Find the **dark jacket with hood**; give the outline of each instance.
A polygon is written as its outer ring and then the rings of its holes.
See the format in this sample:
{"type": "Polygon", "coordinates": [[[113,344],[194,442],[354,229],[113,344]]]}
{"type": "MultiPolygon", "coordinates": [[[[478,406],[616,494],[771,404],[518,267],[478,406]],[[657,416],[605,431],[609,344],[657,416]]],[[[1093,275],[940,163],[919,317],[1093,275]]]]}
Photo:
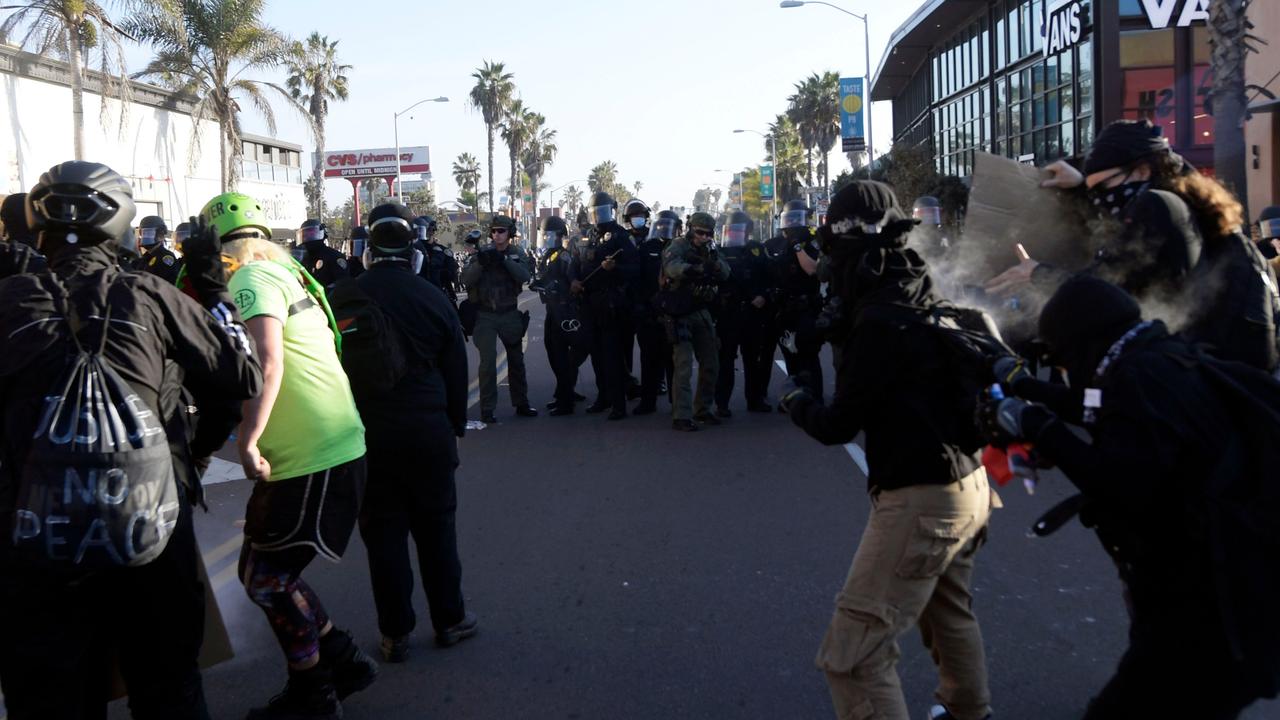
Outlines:
{"type": "MultiPolygon", "coordinates": [[[[979,469],[978,450],[981,443],[974,428],[972,414],[957,403],[957,394],[965,391],[942,335],[926,321],[940,301],[934,294],[926,264],[914,251],[904,247],[906,228],[859,255],[837,259],[836,271],[844,273],[843,294],[854,323],[841,355],[834,398],[829,406],[802,395],[789,408],[793,422],[825,445],[850,443],[861,431],[866,433],[869,490],[892,490],[910,486],[949,484],[979,469]]],[[[863,236],[836,237],[837,244],[860,245],[863,236]]]]}
{"type": "Polygon", "coordinates": [[[199,481],[192,460],[208,456],[226,441],[227,424],[198,424],[188,449],[186,402],[179,399],[184,385],[204,413],[221,418],[239,416],[239,404],[261,392],[262,375],[246,333],[233,317],[220,321],[173,286],[152,275],[120,271],[112,248],[99,245],[64,249],[50,259],[52,273],[26,274],[0,280],[0,337],[5,338],[5,352],[0,353],[0,528],[6,538],[13,507],[17,469],[24,464],[43,400],[63,372],[70,345],[69,330],[55,304],[56,276],[70,297],[69,306],[83,326],[77,337],[85,347],[96,347],[100,341],[105,310],[110,305],[110,328],[103,356],[148,407],[155,409],[164,420],[167,438],[174,451],[177,479],[192,498],[198,497],[199,481]]]}

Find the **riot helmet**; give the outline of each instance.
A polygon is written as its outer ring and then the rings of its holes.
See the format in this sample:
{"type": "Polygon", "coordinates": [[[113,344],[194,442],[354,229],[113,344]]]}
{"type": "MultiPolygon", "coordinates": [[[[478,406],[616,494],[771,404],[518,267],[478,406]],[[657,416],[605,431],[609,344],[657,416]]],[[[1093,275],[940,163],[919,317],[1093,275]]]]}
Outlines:
{"type": "Polygon", "coordinates": [[[174,244],[180,251],[184,243],[191,235],[191,224],[188,222],[181,222],[174,230],[174,244]]]}
{"type": "Polygon", "coordinates": [[[658,214],[650,230],[648,239],[652,239],[671,240],[679,234],[681,222],[679,217],[674,211],[668,210],[662,210],[658,214]]]}
{"type": "Polygon", "coordinates": [[[405,206],[397,202],[387,202],[375,207],[368,216],[369,247],[375,254],[400,256],[408,253],[412,250],[415,237],[412,212],[405,206]]]}
{"type": "Polygon", "coordinates": [[[748,214],[740,209],[731,213],[723,228],[723,236],[722,243],[724,247],[744,247],[753,229],[753,222],[748,214]]]}
{"type": "Polygon", "coordinates": [[[599,191],[592,195],[587,211],[588,217],[591,224],[598,226],[616,221],[617,215],[617,203],[608,192],[599,191]]]}
{"type": "Polygon", "coordinates": [[[369,231],[364,225],[358,225],[351,230],[350,238],[351,244],[351,254],[355,257],[361,257],[368,244],[369,237],[369,231]]]}
{"type": "Polygon", "coordinates": [[[327,240],[327,229],[324,223],[317,219],[312,218],[305,220],[301,227],[300,234],[301,241],[304,243],[327,240]]]}
{"type": "Polygon", "coordinates": [[[626,203],[623,212],[623,216],[627,227],[634,231],[638,231],[642,230],[646,227],[651,216],[651,212],[648,206],[638,199],[632,199],[626,203]]]}
{"type": "Polygon", "coordinates": [[[918,197],[913,205],[912,216],[914,219],[919,220],[922,225],[933,226],[942,226],[941,206],[939,200],[935,197],[926,195],[918,197]]]}
{"type": "Polygon", "coordinates": [[[804,228],[808,226],[809,215],[811,211],[803,201],[799,200],[794,200],[786,203],[779,217],[779,226],[782,230],[797,228],[804,228]]]}
{"type": "Polygon", "coordinates": [[[428,242],[432,239],[437,231],[438,226],[436,220],[428,214],[416,217],[413,222],[416,238],[421,241],[428,242]]]}
{"type": "Polygon", "coordinates": [[[136,232],[138,245],[142,248],[151,248],[159,244],[163,244],[167,236],[167,226],[161,217],[153,215],[141,218],[136,232]]]}
{"type": "Polygon", "coordinates": [[[544,218],[541,224],[540,230],[547,247],[559,247],[568,238],[568,228],[562,217],[551,215],[544,218]]]}
{"type": "Polygon", "coordinates": [[[136,213],[131,187],[127,180],[106,165],[81,161],[68,161],[55,166],[46,171],[25,198],[25,211],[28,228],[36,235],[38,247],[44,254],[51,255],[66,245],[112,243],[118,245],[130,235],[130,224],[136,213]]]}

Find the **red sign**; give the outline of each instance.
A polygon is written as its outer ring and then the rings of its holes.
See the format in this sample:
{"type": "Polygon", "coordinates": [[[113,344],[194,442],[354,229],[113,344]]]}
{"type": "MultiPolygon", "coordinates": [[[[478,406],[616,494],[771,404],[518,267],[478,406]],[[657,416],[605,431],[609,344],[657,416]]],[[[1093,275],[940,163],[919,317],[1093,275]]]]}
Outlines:
{"type": "MultiPolygon", "coordinates": [[[[325,153],[323,163],[325,177],[375,177],[395,175],[397,171],[397,156],[394,148],[384,148],[352,151],[333,151],[325,153]]],[[[400,148],[399,163],[399,172],[403,174],[430,174],[429,146],[400,148]]]]}

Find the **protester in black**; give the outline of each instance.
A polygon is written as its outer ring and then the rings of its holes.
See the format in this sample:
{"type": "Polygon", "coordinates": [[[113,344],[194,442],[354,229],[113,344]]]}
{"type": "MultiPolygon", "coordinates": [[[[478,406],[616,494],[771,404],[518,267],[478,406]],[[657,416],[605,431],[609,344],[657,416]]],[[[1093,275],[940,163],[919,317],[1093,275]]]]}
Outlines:
{"type": "Polygon", "coordinates": [[[115,243],[125,236],[135,211],[129,182],[104,165],[75,161],[50,168],[31,191],[26,211],[53,272],[21,275],[0,281],[0,333],[7,341],[0,358],[0,538],[0,680],[10,720],[56,720],[104,716],[113,655],[127,687],[135,719],[208,719],[197,661],[204,630],[204,590],[198,578],[199,559],[191,519],[193,462],[220,447],[228,435],[205,429],[188,445],[179,390],[184,383],[201,407],[211,409],[241,402],[261,391],[262,376],[246,334],[227,295],[215,237],[208,235],[194,252],[204,258],[194,286],[209,311],[154,276],[119,271],[115,243]],[[138,402],[163,419],[184,501],[165,552],[147,565],[102,571],[89,576],[69,575],[18,560],[10,543],[16,489],[45,396],[63,371],[73,321],[81,326],[77,336],[86,348],[103,343],[103,324],[87,320],[109,315],[103,357],[137,395],[138,402]],[[62,321],[61,296],[75,320],[62,321]]]}
{"type": "Polygon", "coordinates": [[[437,643],[449,646],[476,633],[476,617],[466,611],[461,588],[461,567],[457,548],[455,514],[457,503],[455,472],[458,462],[457,439],[465,434],[468,387],[465,346],[456,312],[441,290],[414,273],[415,234],[411,227],[414,218],[406,206],[391,202],[370,211],[369,268],[354,282],[375,302],[397,330],[410,369],[391,391],[378,397],[356,399],[366,430],[367,485],[360,516],[360,530],[367,549],[384,658],[395,663],[407,659],[410,634],[417,623],[413,607],[413,578],[407,540],[412,537],[437,643]]]}
{"type": "Polygon", "coordinates": [[[10,275],[25,272],[37,272],[45,269],[47,265],[44,257],[35,250],[35,239],[31,234],[27,224],[24,204],[27,193],[15,193],[6,196],[0,204],[0,224],[4,225],[0,245],[0,280],[10,275]]]}
{"type": "Polygon", "coordinates": [[[1120,570],[1131,612],[1130,644],[1115,673],[1089,708],[1087,720],[1149,716],[1153,698],[1175,698],[1178,717],[1233,719],[1257,697],[1274,697],[1280,688],[1280,647],[1277,643],[1275,541],[1230,541],[1255,531],[1245,519],[1254,511],[1275,513],[1275,506],[1249,507],[1275,492],[1255,489],[1274,478],[1275,467],[1256,467],[1256,433],[1275,435],[1275,405],[1267,428],[1258,428],[1246,409],[1259,400],[1280,398],[1280,388],[1260,370],[1208,357],[1197,346],[1169,333],[1161,320],[1143,322],[1138,302],[1122,290],[1094,277],[1080,276],[1067,281],[1046,304],[1038,325],[1053,364],[1066,368],[1073,392],[1039,382],[1024,371],[1003,372],[1010,392],[1050,403],[1048,407],[1012,397],[988,406],[984,427],[998,442],[1025,438],[1045,461],[1056,464],[1083,493],[1082,521],[1093,528],[1120,570]],[[1092,441],[1083,440],[1066,422],[1084,425],[1092,441]],[[1218,488],[1231,488],[1226,498],[1218,488]]]}

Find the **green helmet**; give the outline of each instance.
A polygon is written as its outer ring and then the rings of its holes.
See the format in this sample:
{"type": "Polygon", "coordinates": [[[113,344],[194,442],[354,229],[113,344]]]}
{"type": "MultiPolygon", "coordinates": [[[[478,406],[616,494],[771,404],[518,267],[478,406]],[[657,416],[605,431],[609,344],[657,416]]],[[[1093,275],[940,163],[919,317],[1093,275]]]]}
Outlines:
{"type": "Polygon", "coordinates": [[[714,233],[716,223],[714,218],[711,214],[704,212],[696,212],[689,218],[688,226],[690,230],[699,229],[714,233]]]}
{"type": "Polygon", "coordinates": [[[214,228],[220,238],[225,239],[235,233],[250,229],[260,232],[264,238],[271,238],[271,230],[266,224],[265,214],[259,202],[248,195],[233,192],[219,195],[210,200],[201,211],[201,215],[210,226],[214,228]]]}

